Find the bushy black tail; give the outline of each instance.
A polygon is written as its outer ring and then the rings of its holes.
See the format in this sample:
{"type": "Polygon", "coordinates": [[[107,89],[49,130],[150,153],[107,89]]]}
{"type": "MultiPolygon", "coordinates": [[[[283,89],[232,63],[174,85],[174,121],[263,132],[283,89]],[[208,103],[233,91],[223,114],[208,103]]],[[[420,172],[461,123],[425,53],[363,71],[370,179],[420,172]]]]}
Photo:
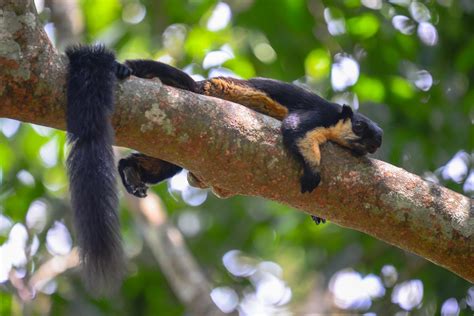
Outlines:
{"type": "Polygon", "coordinates": [[[110,292],[118,287],[124,274],[124,262],[120,234],[120,225],[117,212],[118,204],[113,149],[114,133],[110,121],[110,117],[114,109],[113,89],[116,81],[116,63],[114,54],[101,46],[78,46],[67,49],[66,53],[69,58],[69,72],[67,94],[67,122],[68,142],[72,145],[67,162],[70,185],[71,199],[78,244],[80,248],[82,267],[88,288],[96,293],[110,292]]]}

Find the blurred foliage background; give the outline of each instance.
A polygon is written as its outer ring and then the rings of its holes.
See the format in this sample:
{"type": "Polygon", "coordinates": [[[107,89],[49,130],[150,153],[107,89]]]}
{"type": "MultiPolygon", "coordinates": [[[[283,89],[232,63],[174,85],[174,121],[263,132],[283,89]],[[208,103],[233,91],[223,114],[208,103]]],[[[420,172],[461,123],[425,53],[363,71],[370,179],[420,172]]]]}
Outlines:
{"type": "MultiPolygon", "coordinates": [[[[474,88],[474,3],[470,0],[232,0],[220,2],[212,0],[121,0],[39,1],[35,3],[48,34],[60,51],[71,42],[102,42],[116,51],[120,59],[151,58],[180,67],[197,78],[226,75],[248,78],[255,76],[269,77],[302,85],[326,97],[352,106],[378,122],[385,132],[383,148],[374,156],[471,197],[474,191],[474,88]]],[[[340,312],[407,315],[471,315],[474,310],[474,287],[466,281],[443,269],[364,234],[330,224],[315,226],[308,216],[272,202],[243,196],[220,201],[209,192],[188,187],[184,173],[154,188],[163,201],[167,224],[174,229],[168,237],[178,242],[165,243],[166,251],[173,251],[173,247],[184,247],[192,256],[177,256],[178,260],[196,262],[196,273],[207,280],[209,302],[222,311],[251,315],[330,313],[340,312]]],[[[129,264],[129,273],[120,292],[111,298],[92,298],[83,287],[76,269],[59,259],[74,258],[74,245],[64,164],[66,136],[63,132],[0,118],[0,314],[107,315],[198,315],[196,302],[179,295],[169,267],[162,267],[153,254],[158,243],[147,237],[146,221],[138,220],[132,206],[123,199],[121,214],[123,236],[129,264]],[[58,258],[57,265],[47,265],[58,258]]],[[[184,279],[180,289],[196,285],[184,279]]]]}

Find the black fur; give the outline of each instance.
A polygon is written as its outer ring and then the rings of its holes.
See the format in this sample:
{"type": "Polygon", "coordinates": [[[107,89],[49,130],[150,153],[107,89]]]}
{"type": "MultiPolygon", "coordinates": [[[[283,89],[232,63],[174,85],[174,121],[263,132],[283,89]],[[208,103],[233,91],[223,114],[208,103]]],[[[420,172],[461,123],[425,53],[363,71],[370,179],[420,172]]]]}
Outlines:
{"type": "Polygon", "coordinates": [[[311,215],[311,218],[316,225],[322,224],[326,223],[326,219],[318,217],[314,215],[311,215]]]}
{"type": "Polygon", "coordinates": [[[164,84],[185,90],[196,92],[197,88],[196,83],[189,75],[182,71],[176,71],[177,69],[169,65],[163,63],[146,60],[127,60],[126,65],[132,69],[132,74],[137,77],[150,79],[155,77],[159,77],[164,84]],[[156,74],[160,74],[159,76],[156,74]]]}
{"type": "MultiPolygon", "coordinates": [[[[298,142],[306,137],[309,132],[321,127],[326,128],[333,127],[340,121],[350,120],[353,134],[360,139],[351,139],[344,143],[355,155],[363,155],[369,152],[373,153],[381,144],[383,132],[376,124],[366,117],[359,113],[354,113],[349,106],[336,104],[298,86],[275,80],[263,78],[258,78],[247,80],[239,80],[228,78],[219,78],[244,85],[263,92],[268,96],[288,109],[288,114],[282,121],[282,132],[284,145],[303,166],[303,174],[300,180],[301,193],[312,192],[319,184],[321,179],[314,161],[310,164],[303,156],[298,147],[298,142]]],[[[152,78],[157,77],[165,84],[198,93],[204,93],[203,88],[208,80],[196,82],[189,76],[180,70],[165,64],[148,60],[127,61],[127,65],[131,68],[133,74],[143,78],[152,78]]],[[[313,220],[318,224],[326,220],[313,216],[313,220]]],[[[139,177],[146,177],[146,172],[139,177]]],[[[140,170],[136,166],[134,170],[140,170]]],[[[126,183],[122,174],[122,180],[126,183]]],[[[237,93],[232,91],[228,93],[237,93]]]]}
{"type": "Polygon", "coordinates": [[[139,153],[135,153],[119,161],[118,169],[122,182],[128,193],[142,198],[147,196],[148,185],[156,184],[173,176],[182,170],[182,168],[178,166],[157,158],[150,157],[139,153]]]}
{"type": "Polygon", "coordinates": [[[350,107],[346,105],[342,106],[328,101],[315,94],[294,85],[270,79],[260,78],[247,80],[250,85],[264,92],[273,99],[288,108],[290,114],[282,121],[282,132],[284,145],[303,166],[303,174],[300,180],[301,188],[301,193],[312,192],[319,184],[321,179],[318,171],[308,165],[308,163],[302,156],[297,146],[298,141],[305,137],[307,133],[319,127],[323,127],[327,128],[335,125],[338,121],[350,119],[353,129],[354,134],[361,136],[360,140],[350,141],[351,151],[356,155],[363,155],[369,152],[374,153],[381,144],[383,131],[372,121],[359,113],[354,113],[350,107]]]}
{"type": "MultiPolygon", "coordinates": [[[[178,166],[162,160],[141,154],[133,154],[119,161],[118,169],[121,180],[128,193],[142,198],[147,196],[148,185],[155,184],[170,178],[183,169],[178,166]],[[143,161],[151,161],[156,170],[151,170],[143,167],[143,161]]],[[[157,77],[165,84],[171,86],[185,90],[197,92],[197,84],[188,74],[169,65],[162,63],[149,60],[127,60],[125,63],[133,75],[140,78],[151,79],[157,77]]]]}
{"type": "Polygon", "coordinates": [[[117,65],[114,54],[101,46],[77,46],[67,49],[66,53],[69,59],[66,118],[67,122],[68,142],[71,148],[67,161],[70,185],[71,199],[78,244],[80,249],[82,268],[86,283],[89,289],[96,293],[108,293],[116,289],[122,280],[125,269],[120,234],[120,226],[117,212],[118,204],[113,150],[114,134],[110,120],[114,107],[113,91],[116,80],[116,74],[122,77],[127,76],[127,69],[117,65]]]}
{"type": "Polygon", "coordinates": [[[318,116],[320,122],[324,122],[325,127],[334,124],[339,119],[341,106],[335,103],[330,102],[319,96],[309,91],[295,85],[276,80],[264,78],[254,78],[247,81],[251,86],[264,92],[273,99],[288,108],[289,112],[300,111],[314,111],[314,114],[318,116]]]}
{"type": "Polygon", "coordinates": [[[351,116],[351,120],[354,133],[360,136],[360,140],[351,143],[351,150],[353,154],[359,156],[364,155],[368,153],[373,153],[382,145],[383,130],[376,124],[366,117],[359,113],[353,113],[351,116]]]}
{"type": "MultiPolygon", "coordinates": [[[[290,113],[282,122],[282,128],[281,126],[284,146],[290,151],[294,158],[298,160],[303,165],[303,174],[300,179],[301,193],[311,192],[318,186],[321,180],[319,172],[309,165],[302,155],[297,145],[298,141],[304,137],[307,132],[319,126],[323,126],[328,121],[318,120],[322,117],[311,111],[298,110],[290,113]]],[[[337,122],[336,118],[333,122],[337,122]]]]}

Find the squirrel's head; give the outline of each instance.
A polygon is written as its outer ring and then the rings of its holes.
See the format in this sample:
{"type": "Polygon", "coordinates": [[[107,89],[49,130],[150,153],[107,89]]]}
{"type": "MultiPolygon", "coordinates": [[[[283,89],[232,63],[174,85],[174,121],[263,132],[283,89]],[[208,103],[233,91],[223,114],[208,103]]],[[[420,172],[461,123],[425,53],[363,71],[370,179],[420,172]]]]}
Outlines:
{"type": "Polygon", "coordinates": [[[351,135],[346,139],[347,145],[355,155],[364,155],[368,153],[373,153],[381,146],[382,142],[383,130],[375,123],[368,118],[361,114],[353,111],[349,105],[343,105],[341,111],[341,118],[343,121],[350,120],[351,135]]]}

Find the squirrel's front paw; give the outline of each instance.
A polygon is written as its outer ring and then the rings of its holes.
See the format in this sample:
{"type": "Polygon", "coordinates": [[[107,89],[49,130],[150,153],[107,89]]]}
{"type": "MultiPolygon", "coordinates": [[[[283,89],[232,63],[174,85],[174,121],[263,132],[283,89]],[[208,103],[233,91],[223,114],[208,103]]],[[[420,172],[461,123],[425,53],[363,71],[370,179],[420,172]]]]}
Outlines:
{"type": "Polygon", "coordinates": [[[143,198],[147,196],[147,191],[148,187],[146,184],[142,183],[137,183],[139,184],[127,184],[125,187],[127,191],[128,192],[133,195],[137,197],[143,198]]]}
{"type": "Polygon", "coordinates": [[[300,179],[301,189],[301,193],[307,193],[305,192],[311,193],[319,184],[321,180],[321,178],[319,172],[305,170],[301,178],[300,179]]]}
{"type": "Polygon", "coordinates": [[[122,178],[122,183],[123,181],[124,186],[128,193],[133,195],[137,197],[143,198],[147,196],[147,191],[148,187],[146,184],[139,180],[137,181],[133,181],[132,179],[137,179],[134,177],[127,177],[127,173],[128,173],[128,175],[130,170],[124,169],[124,173],[126,176],[122,178]]]}
{"type": "Polygon", "coordinates": [[[132,70],[127,65],[117,62],[115,64],[115,74],[118,79],[121,80],[128,78],[132,73],[132,70]]]}
{"type": "Polygon", "coordinates": [[[128,193],[138,197],[143,198],[147,196],[147,191],[148,187],[141,179],[140,174],[138,169],[130,160],[126,159],[121,159],[119,162],[118,170],[123,184],[128,193]]]}

